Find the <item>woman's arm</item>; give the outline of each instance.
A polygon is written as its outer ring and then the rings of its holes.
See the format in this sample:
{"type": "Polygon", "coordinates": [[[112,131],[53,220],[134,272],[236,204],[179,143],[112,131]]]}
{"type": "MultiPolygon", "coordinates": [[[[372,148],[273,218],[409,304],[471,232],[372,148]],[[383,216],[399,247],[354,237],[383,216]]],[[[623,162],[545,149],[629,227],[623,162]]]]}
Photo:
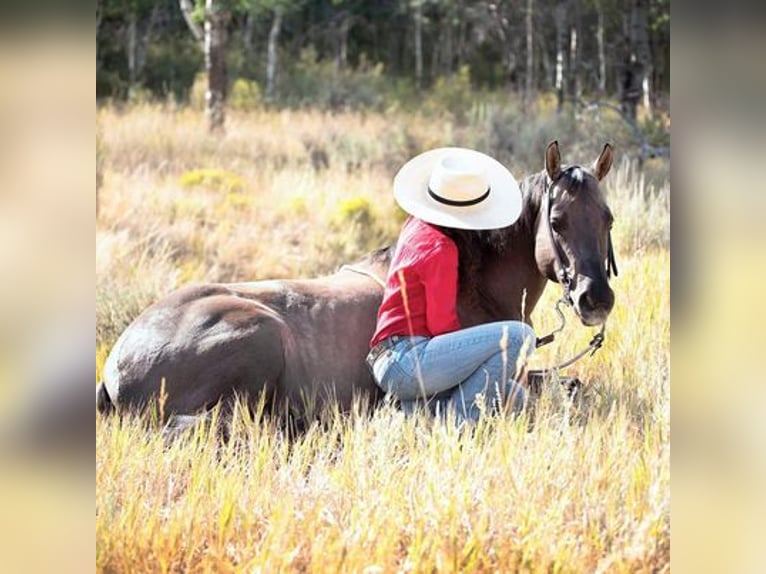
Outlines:
{"type": "Polygon", "coordinates": [[[457,313],[458,275],[458,251],[456,245],[451,241],[441,241],[428,254],[424,263],[420,279],[424,286],[426,301],[426,317],[428,329],[433,336],[461,329],[457,313]]]}

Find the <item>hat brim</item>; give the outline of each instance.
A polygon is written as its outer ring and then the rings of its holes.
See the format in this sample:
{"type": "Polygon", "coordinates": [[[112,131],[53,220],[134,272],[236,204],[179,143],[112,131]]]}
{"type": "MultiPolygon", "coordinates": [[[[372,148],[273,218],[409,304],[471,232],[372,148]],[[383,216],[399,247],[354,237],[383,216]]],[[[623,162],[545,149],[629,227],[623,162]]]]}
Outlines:
{"type": "Polygon", "coordinates": [[[449,147],[430,150],[415,157],[406,163],[395,176],[393,185],[394,197],[400,207],[410,214],[432,224],[459,229],[493,229],[507,227],[514,223],[520,215],[522,207],[522,197],[518,183],[509,170],[492,157],[477,151],[465,148],[449,147]],[[486,199],[472,206],[451,206],[438,202],[428,192],[429,179],[434,168],[445,154],[459,154],[464,155],[486,167],[484,174],[490,186],[490,192],[486,199]]]}

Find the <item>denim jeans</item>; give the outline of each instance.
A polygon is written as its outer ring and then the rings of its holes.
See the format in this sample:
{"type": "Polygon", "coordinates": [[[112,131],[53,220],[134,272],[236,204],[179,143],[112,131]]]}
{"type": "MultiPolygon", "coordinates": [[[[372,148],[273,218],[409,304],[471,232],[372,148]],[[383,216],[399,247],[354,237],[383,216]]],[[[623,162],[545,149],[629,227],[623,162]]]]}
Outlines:
{"type": "Polygon", "coordinates": [[[523,348],[528,356],[534,350],[536,338],[531,327],[524,323],[513,321],[501,321],[477,326],[433,337],[412,337],[401,340],[377,358],[372,368],[374,378],[381,389],[399,399],[403,410],[411,411],[419,404],[426,404],[430,410],[443,413],[450,409],[454,410],[458,421],[468,419],[477,420],[482,412],[495,412],[499,406],[508,403],[513,412],[517,413],[524,407],[525,391],[514,379],[517,361],[523,348]]]}

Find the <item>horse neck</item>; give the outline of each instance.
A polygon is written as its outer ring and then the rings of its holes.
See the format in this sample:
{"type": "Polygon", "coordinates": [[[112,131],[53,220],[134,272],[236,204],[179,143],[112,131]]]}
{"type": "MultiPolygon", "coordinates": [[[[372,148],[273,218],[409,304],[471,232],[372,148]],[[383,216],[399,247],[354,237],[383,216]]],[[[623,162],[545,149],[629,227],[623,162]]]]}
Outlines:
{"type": "Polygon", "coordinates": [[[394,248],[393,244],[380,249],[367,255],[362,259],[352,264],[354,268],[359,269],[371,274],[380,280],[385,281],[388,273],[394,248]]]}
{"type": "Polygon", "coordinates": [[[517,222],[508,228],[507,246],[503,252],[489,259],[483,266],[481,284],[485,286],[482,306],[484,315],[483,320],[519,320],[529,322],[529,318],[545,287],[547,279],[539,271],[535,257],[535,245],[542,193],[545,183],[545,173],[541,172],[525,179],[521,184],[523,201],[522,214],[517,222]]]}

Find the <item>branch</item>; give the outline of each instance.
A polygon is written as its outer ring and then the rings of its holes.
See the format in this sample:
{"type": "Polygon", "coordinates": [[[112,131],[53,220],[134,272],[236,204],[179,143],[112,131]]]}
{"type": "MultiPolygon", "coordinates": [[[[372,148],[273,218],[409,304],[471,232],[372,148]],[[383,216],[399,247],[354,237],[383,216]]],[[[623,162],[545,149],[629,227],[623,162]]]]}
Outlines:
{"type": "Polygon", "coordinates": [[[194,7],[193,0],[179,0],[179,4],[183,15],[186,22],[195,39],[201,43],[204,41],[204,33],[202,27],[194,19],[194,7]]]}
{"type": "Polygon", "coordinates": [[[670,147],[656,147],[649,144],[643,132],[636,122],[626,115],[620,107],[614,104],[608,102],[600,101],[587,102],[579,99],[578,104],[587,110],[591,110],[595,108],[607,108],[617,113],[623,121],[625,121],[631,129],[639,144],[640,149],[639,154],[641,161],[652,158],[659,157],[670,157],[670,147]]]}

